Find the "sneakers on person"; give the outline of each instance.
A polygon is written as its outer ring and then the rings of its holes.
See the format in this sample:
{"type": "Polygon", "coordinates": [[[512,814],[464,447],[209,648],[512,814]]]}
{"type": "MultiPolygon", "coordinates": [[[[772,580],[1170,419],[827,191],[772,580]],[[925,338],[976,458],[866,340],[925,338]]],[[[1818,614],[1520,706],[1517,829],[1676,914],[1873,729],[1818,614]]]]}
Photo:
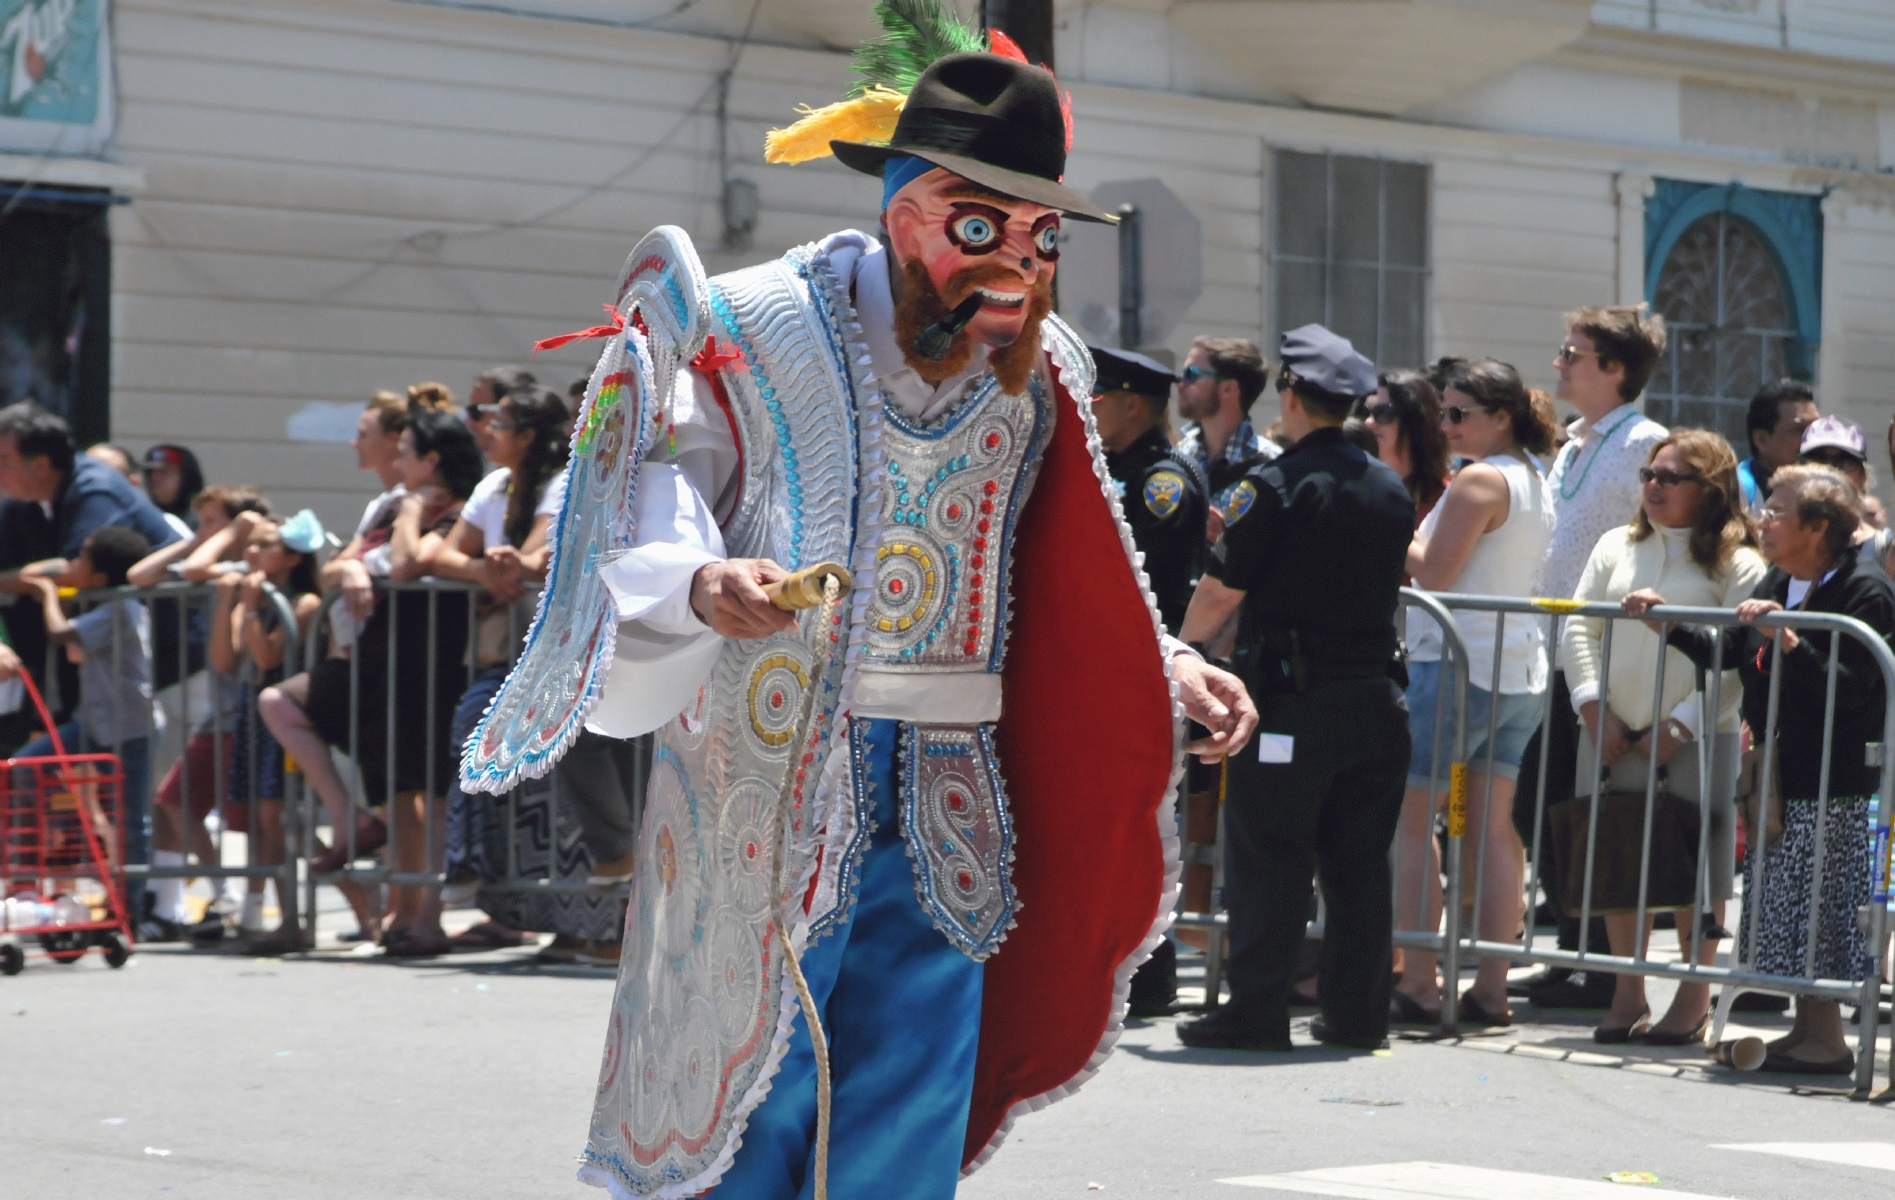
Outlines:
{"type": "Polygon", "coordinates": [[[223,915],[214,911],[208,911],[204,920],[189,925],[184,928],[183,933],[195,946],[214,946],[225,938],[226,923],[223,915]]]}
{"type": "Polygon", "coordinates": [[[182,931],[177,923],[153,914],[148,914],[140,919],[134,932],[135,941],[142,944],[179,942],[183,940],[182,931]]]}
{"type": "Polygon", "coordinates": [[[1602,1010],[1610,1008],[1615,988],[1614,976],[1605,972],[1587,972],[1575,971],[1569,978],[1531,990],[1527,998],[1539,1009],[1602,1010]]]}
{"type": "Polygon", "coordinates": [[[1274,1038],[1257,1028],[1254,1022],[1239,1015],[1233,1007],[1225,1006],[1200,1019],[1182,1024],[1178,1028],[1179,1041],[1190,1048],[1285,1052],[1293,1048],[1287,1037],[1274,1038]]]}
{"type": "Polygon", "coordinates": [[[635,863],[635,852],[616,859],[596,863],[588,876],[587,883],[591,886],[604,886],[627,882],[633,878],[635,863]]]}
{"type": "Polygon", "coordinates": [[[617,969],[622,953],[622,941],[588,941],[575,955],[572,961],[576,965],[617,969]]]}

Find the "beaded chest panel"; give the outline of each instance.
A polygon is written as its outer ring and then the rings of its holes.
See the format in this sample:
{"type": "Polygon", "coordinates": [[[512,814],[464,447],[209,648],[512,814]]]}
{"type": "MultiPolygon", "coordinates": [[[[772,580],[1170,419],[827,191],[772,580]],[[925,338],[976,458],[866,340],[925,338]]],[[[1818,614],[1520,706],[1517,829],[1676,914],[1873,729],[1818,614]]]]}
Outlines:
{"type": "Polygon", "coordinates": [[[1005,396],[991,374],[939,421],[920,425],[884,408],[883,437],[886,459],[882,539],[878,548],[863,658],[866,663],[929,670],[1000,670],[1004,647],[1011,528],[1027,495],[1044,442],[1046,395],[1037,377],[1025,396],[1005,396]]]}

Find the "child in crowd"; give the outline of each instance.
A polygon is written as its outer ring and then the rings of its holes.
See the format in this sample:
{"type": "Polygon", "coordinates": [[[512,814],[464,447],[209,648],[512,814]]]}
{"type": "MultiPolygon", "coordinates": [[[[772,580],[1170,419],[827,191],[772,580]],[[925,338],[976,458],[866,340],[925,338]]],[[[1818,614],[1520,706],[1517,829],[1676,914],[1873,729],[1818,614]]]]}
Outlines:
{"type": "MultiPolygon", "coordinates": [[[[129,528],[105,525],[86,538],[80,552],[56,577],[23,576],[40,594],[48,640],[65,647],[66,657],[80,667],[80,692],[76,718],[59,727],[58,734],[68,753],[111,752],[121,759],[120,803],[125,833],[122,863],[146,865],[150,854],[150,741],[155,725],[151,679],[151,628],[145,605],[130,596],[109,599],[68,620],[58,592],[63,586],[83,590],[124,586],[129,570],[151,550],[146,536],[129,528]]],[[[19,751],[19,758],[52,755],[53,740],[43,733],[19,751]]],[[[143,880],[134,878],[126,888],[130,912],[143,912],[143,880]]]]}
{"type": "MultiPolygon", "coordinates": [[[[165,711],[167,720],[185,723],[155,794],[153,812],[153,864],[162,867],[184,866],[187,852],[195,853],[200,865],[218,866],[219,852],[203,820],[224,797],[219,795],[238,700],[236,680],[211,667],[182,681],[183,696],[165,711]]],[[[249,486],[212,485],[201,490],[192,503],[197,527],[190,539],[172,543],[149,554],[128,572],[128,583],[144,588],[171,581],[204,582],[243,568],[241,559],[247,531],[231,532],[233,522],[251,513],[250,521],[273,517],[270,502],[249,486]]],[[[178,941],[190,916],[184,903],[185,879],[155,879],[149,887],[155,904],[140,933],[142,941],[178,941]]],[[[210,605],[201,599],[188,602],[192,639],[201,647],[209,640],[210,605]]],[[[195,940],[215,940],[223,935],[222,915],[210,914],[190,931],[195,940]]],[[[224,828],[244,833],[247,811],[231,807],[223,813],[224,828]]],[[[153,606],[153,621],[176,616],[160,601],[153,606]]],[[[224,889],[230,905],[239,903],[234,889],[224,889]]]]}
{"type": "MultiPolygon", "coordinates": [[[[230,807],[246,814],[245,827],[252,832],[252,864],[275,865],[285,861],[283,814],[285,760],[282,748],[257,715],[256,699],[259,691],[284,679],[289,633],[281,611],[266,587],[284,598],[294,618],[296,645],[305,644],[320,602],[316,555],[324,540],[322,525],[307,508],[281,524],[257,519],[248,531],[243,571],[220,576],[211,654],[214,670],[241,675],[241,692],[231,744],[229,795],[244,801],[230,807]]],[[[239,924],[248,934],[261,934],[265,878],[251,876],[239,924]]],[[[253,938],[248,948],[252,953],[273,954],[301,948],[298,929],[282,929],[253,938]]],[[[353,903],[374,904],[370,890],[346,881],[341,888],[353,903]]]]}

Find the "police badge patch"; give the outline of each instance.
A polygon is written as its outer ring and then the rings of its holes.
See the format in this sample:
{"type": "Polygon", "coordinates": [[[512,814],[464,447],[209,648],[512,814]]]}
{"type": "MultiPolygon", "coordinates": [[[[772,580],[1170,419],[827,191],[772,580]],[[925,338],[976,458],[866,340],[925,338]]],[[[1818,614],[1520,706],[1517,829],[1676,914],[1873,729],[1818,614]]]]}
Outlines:
{"type": "Polygon", "coordinates": [[[1159,519],[1167,518],[1179,507],[1184,494],[1185,482],[1181,476],[1174,471],[1164,470],[1152,474],[1145,482],[1143,489],[1143,500],[1148,510],[1159,519]]]}
{"type": "Polygon", "coordinates": [[[1257,489],[1252,481],[1245,479],[1231,492],[1225,511],[1226,524],[1235,524],[1244,516],[1257,499],[1257,489]]]}

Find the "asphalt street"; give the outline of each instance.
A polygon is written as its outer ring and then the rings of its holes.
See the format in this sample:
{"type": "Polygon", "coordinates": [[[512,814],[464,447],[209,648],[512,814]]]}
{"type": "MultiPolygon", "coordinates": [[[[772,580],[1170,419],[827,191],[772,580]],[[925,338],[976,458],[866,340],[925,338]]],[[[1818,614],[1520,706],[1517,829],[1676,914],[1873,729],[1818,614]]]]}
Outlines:
{"type": "MultiPolygon", "coordinates": [[[[404,964],[341,949],[278,961],[150,946],[114,972],[95,954],[70,967],[33,955],[25,972],[0,983],[0,1197],[170,1197],[181,1200],[415,1197],[463,1199],[594,1196],[571,1178],[594,1087],[612,978],[603,970],[533,967],[521,950],[404,964]]],[[[1441,1044],[1399,1039],[1384,1055],[1346,1055],[1311,1046],[1288,1055],[1199,1052],[1178,1046],[1171,1019],[1133,1024],[1100,1074],[1075,1097],[1022,1120],[997,1158],[959,1190],[969,1200],[1109,1196],[1219,1198],[1261,1193],[1398,1198],[1586,1197],[1635,1193],[1771,1200],[1888,1195],[1895,1191],[1895,1110],[1700,1066],[1687,1052],[1623,1057],[1592,1053],[1585,1014],[1555,1014],[1494,1036],[1441,1044]],[[1613,1186],[1612,1172],[1650,1172],[1656,1185],[1613,1186]]]]}

